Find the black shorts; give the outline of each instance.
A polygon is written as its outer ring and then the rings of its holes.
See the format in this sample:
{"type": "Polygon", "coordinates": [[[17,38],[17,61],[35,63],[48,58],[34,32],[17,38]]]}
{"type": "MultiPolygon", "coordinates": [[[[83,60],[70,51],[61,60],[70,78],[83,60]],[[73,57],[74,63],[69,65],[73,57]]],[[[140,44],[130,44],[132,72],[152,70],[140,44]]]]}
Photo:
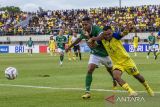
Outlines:
{"type": "Polygon", "coordinates": [[[73,47],[74,52],[77,52],[78,49],[80,52],[80,47],[81,46],[77,45],[73,47]]]}

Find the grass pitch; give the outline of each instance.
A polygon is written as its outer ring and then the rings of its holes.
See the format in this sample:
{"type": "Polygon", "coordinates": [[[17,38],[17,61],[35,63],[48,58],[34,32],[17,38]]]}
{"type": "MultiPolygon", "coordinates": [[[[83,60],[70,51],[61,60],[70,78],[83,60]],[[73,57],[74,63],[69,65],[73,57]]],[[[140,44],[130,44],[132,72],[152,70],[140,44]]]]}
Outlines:
{"type": "MultiPolygon", "coordinates": [[[[91,89],[95,89],[91,91],[92,97],[90,100],[83,100],[80,96],[84,94],[85,78],[89,56],[89,54],[82,54],[83,61],[76,60],[78,61],[68,61],[66,54],[63,65],[64,66],[59,66],[59,56],[52,56],[52,57],[47,54],[33,54],[33,57],[26,54],[0,54],[0,107],[121,107],[119,106],[128,107],[151,107],[149,106],[155,107],[159,107],[160,103],[160,72],[159,67],[160,69],[160,58],[155,61],[151,55],[150,59],[146,59],[146,53],[138,53],[138,56],[136,58],[131,52],[131,56],[137,65],[141,74],[142,74],[156,93],[155,97],[151,97],[146,93],[142,92],[139,93],[139,97],[145,99],[142,101],[116,101],[117,98],[125,98],[129,94],[122,92],[112,92],[112,85],[111,78],[103,66],[95,70],[93,76],[93,80],[91,89]],[[5,68],[11,66],[12,66],[17,68],[19,75],[15,80],[7,80],[4,76],[4,72],[5,68]],[[115,102],[116,103],[112,104],[104,99],[112,95],[115,95],[115,102]]],[[[132,88],[137,91],[145,91],[143,86],[139,82],[129,75],[124,73],[122,78],[127,81],[132,88]]],[[[117,90],[123,90],[119,86],[117,90]]]]}

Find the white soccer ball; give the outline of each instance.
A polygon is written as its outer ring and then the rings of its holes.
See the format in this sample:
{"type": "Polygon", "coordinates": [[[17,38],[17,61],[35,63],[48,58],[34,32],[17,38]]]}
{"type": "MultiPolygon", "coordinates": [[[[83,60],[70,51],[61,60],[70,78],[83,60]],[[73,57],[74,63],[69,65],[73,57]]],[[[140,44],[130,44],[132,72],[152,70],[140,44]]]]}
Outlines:
{"type": "Polygon", "coordinates": [[[5,77],[10,80],[12,80],[16,78],[18,74],[18,72],[16,68],[12,67],[9,67],[5,69],[5,77]]]}

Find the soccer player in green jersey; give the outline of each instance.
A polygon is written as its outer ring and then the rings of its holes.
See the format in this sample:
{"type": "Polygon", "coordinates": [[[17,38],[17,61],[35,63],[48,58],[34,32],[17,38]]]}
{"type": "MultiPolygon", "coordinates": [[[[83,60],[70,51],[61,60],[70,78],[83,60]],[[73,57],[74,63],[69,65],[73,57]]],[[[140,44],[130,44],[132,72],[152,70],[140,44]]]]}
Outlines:
{"type": "Polygon", "coordinates": [[[30,36],[29,41],[28,39],[26,46],[27,44],[28,48],[27,51],[28,49],[28,55],[30,52],[30,55],[32,55],[34,46],[34,42],[33,42],[31,37],[30,36]]]}
{"type": "Polygon", "coordinates": [[[59,56],[60,54],[60,65],[64,64],[63,63],[64,55],[65,49],[65,45],[67,41],[67,39],[64,35],[63,36],[64,32],[65,31],[61,30],[60,29],[59,34],[56,38],[56,40],[59,56]]]}
{"type": "MultiPolygon", "coordinates": [[[[82,98],[87,99],[91,97],[90,93],[90,89],[92,81],[92,75],[94,71],[96,68],[100,63],[104,65],[112,77],[113,81],[113,86],[116,86],[117,84],[113,77],[111,70],[112,70],[112,62],[110,57],[109,57],[107,52],[102,44],[102,43],[97,44],[93,49],[91,45],[92,44],[87,43],[91,50],[91,53],[90,58],[88,64],[88,69],[86,77],[85,86],[86,84],[86,92],[82,97],[82,98]]],[[[84,17],[82,20],[83,30],[85,31],[82,31],[80,37],[74,42],[66,49],[66,52],[81,41],[83,39],[85,39],[87,42],[89,39],[89,38],[100,35],[102,33],[102,29],[101,29],[97,26],[92,24],[92,22],[90,18],[88,17],[84,17]]]]}
{"type": "Polygon", "coordinates": [[[147,54],[147,60],[149,57],[149,55],[151,51],[153,51],[155,60],[156,58],[156,53],[155,46],[156,38],[153,33],[153,32],[150,33],[152,34],[148,36],[149,48],[149,50],[147,54]]]}

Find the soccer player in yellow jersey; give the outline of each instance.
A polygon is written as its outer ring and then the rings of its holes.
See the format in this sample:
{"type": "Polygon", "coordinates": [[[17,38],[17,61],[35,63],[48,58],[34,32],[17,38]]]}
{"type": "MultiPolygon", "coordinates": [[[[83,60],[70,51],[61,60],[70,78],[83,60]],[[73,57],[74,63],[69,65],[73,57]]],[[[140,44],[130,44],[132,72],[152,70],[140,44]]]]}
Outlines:
{"type": "Polygon", "coordinates": [[[56,52],[55,51],[56,47],[56,43],[54,39],[53,40],[53,36],[51,36],[48,44],[49,50],[50,51],[50,55],[53,56],[53,53],[56,57],[56,52]]]}
{"type": "Polygon", "coordinates": [[[92,41],[97,41],[97,44],[101,40],[104,46],[107,51],[113,62],[113,76],[114,78],[118,83],[121,87],[129,92],[129,96],[137,96],[137,93],[129,86],[127,82],[124,81],[121,77],[123,73],[123,72],[127,72],[129,75],[133,75],[133,77],[139,81],[145,88],[149,94],[150,96],[154,96],[154,93],[148,84],[145,80],[144,78],[139,72],[134,62],[124,48],[120,40],[122,37],[128,34],[128,33],[127,29],[120,33],[113,33],[113,32],[110,26],[105,26],[103,29],[103,33],[97,37],[94,37],[89,40],[90,43],[95,43],[92,41]]]}
{"type": "Polygon", "coordinates": [[[135,33],[135,37],[134,35],[132,42],[133,41],[134,50],[135,56],[137,56],[137,52],[136,54],[138,46],[138,43],[140,40],[139,36],[138,38],[136,31],[135,33]]]}

